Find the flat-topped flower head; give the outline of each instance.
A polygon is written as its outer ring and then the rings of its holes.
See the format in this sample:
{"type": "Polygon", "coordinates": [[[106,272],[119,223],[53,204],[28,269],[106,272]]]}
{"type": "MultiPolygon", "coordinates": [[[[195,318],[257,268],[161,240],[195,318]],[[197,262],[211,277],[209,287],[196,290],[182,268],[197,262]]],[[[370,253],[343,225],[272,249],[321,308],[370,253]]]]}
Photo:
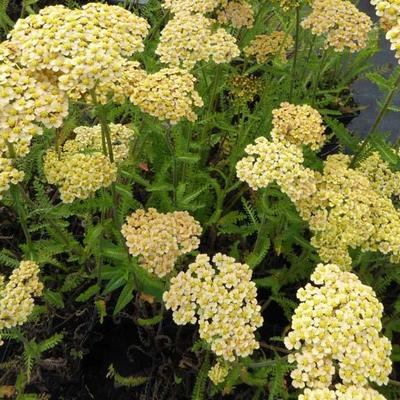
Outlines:
{"type": "Polygon", "coordinates": [[[244,158],[238,162],[236,166],[237,176],[240,180],[245,182],[254,190],[267,187],[270,183],[275,182],[279,185],[282,191],[296,204],[297,201],[309,198],[315,192],[316,188],[315,182],[317,173],[303,166],[304,159],[301,148],[288,142],[273,142],[269,141],[264,137],[260,137],[255,140],[256,145],[248,145],[244,151],[250,156],[244,158]]]}
{"type": "MultiPolygon", "coordinates": [[[[323,174],[316,175],[316,190],[310,197],[298,200],[296,206],[303,218],[307,220],[313,235],[311,242],[317,249],[321,258],[325,262],[332,262],[350,268],[352,260],[349,254],[349,248],[359,248],[363,251],[377,251],[397,257],[400,253],[400,214],[393,204],[390,198],[380,192],[380,184],[372,181],[370,170],[353,169],[349,167],[351,160],[349,156],[342,154],[328,156],[324,164],[323,174]]],[[[378,175],[375,164],[374,177],[378,175]]]]}
{"type": "MultiPolygon", "coordinates": [[[[392,363],[390,359],[391,347],[390,341],[386,337],[381,335],[383,306],[378,300],[372,288],[362,284],[358,277],[350,272],[346,272],[340,267],[334,264],[319,264],[311,277],[313,284],[309,284],[298,290],[297,295],[300,303],[292,318],[292,329],[285,339],[284,343],[288,350],[295,350],[289,357],[289,362],[296,362],[296,368],[291,374],[293,387],[299,388],[326,389],[331,385],[334,376],[337,372],[344,385],[364,386],[373,381],[379,385],[386,384],[392,368],[392,363]]],[[[351,398],[340,395],[338,398],[351,398]]]]}
{"type": "Polygon", "coordinates": [[[18,20],[9,36],[11,44],[18,48],[19,52],[18,62],[27,69],[42,71],[51,71],[57,78],[59,88],[67,92],[69,97],[75,100],[81,99],[90,100],[90,94],[96,93],[98,101],[105,102],[108,95],[112,95],[116,85],[123,78],[124,65],[128,57],[144,48],[143,41],[148,32],[149,26],[145,20],[133,14],[121,7],[98,3],[90,3],[79,9],[69,9],[61,5],[46,7],[37,14],[18,20]]]}
{"type": "Polygon", "coordinates": [[[230,61],[235,57],[239,55],[240,51],[236,44],[236,39],[222,28],[213,31],[213,25],[215,21],[200,14],[192,14],[185,12],[181,12],[169,21],[161,33],[160,40],[155,53],[160,56],[161,62],[176,67],[182,67],[186,69],[191,69],[199,61],[208,61],[212,59],[217,63],[225,63],[230,61]]]}
{"type": "MultiPolygon", "coordinates": [[[[0,105],[1,109],[0,122],[0,154],[10,157],[26,155],[29,151],[30,142],[33,137],[42,133],[43,129],[39,124],[48,128],[61,127],[64,118],[68,113],[68,100],[65,94],[57,87],[54,78],[47,74],[38,74],[26,68],[22,68],[16,64],[7,61],[0,64],[0,105]]],[[[0,54],[6,48],[0,45],[0,54]]]]}
{"type": "Polygon", "coordinates": [[[265,89],[263,80],[261,78],[251,75],[233,75],[229,80],[227,84],[234,102],[237,103],[250,102],[254,100],[257,95],[261,95],[263,89],[265,89]]]}
{"type": "Polygon", "coordinates": [[[149,208],[147,211],[140,209],[127,217],[126,224],[124,224],[121,231],[126,240],[129,251],[133,256],[138,256],[140,265],[157,276],[162,277],[172,272],[179,257],[192,251],[198,248],[200,242],[199,237],[202,232],[200,224],[186,211],[177,211],[170,213],[159,213],[155,208],[149,208]]]}
{"type": "Polygon", "coordinates": [[[34,306],[34,297],[40,296],[43,289],[43,285],[40,281],[38,275],[40,271],[38,265],[32,261],[22,261],[18,267],[14,269],[7,282],[4,277],[0,275],[0,330],[8,329],[25,323],[32,311],[34,306]]]}
{"type": "Polygon", "coordinates": [[[245,55],[250,58],[254,57],[259,64],[264,63],[275,57],[277,57],[282,62],[287,62],[287,52],[293,48],[294,43],[293,38],[291,35],[281,31],[275,31],[270,34],[257,35],[244,50],[245,55]]]}
{"type": "MultiPolygon", "coordinates": [[[[73,140],[69,140],[63,145],[63,150],[69,152],[76,152],[88,150],[102,152],[102,138],[101,125],[96,125],[92,127],[84,126],[80,126],[74,129],[75,137],[73,140]]],[[[109,126],[110,136],[113,152],[115,162],[121,162],[128,157],[130,144],[136,132],[132,127],[120,124],[111,123],[109,126]]]]}
{"type": "Polygon", "coordinates": [[[153,74],[149,74],[134,87],[130,96],[130,100],[136,105],[140,107],[141,110],[162,120],[166,120],[172,124],[176,123],[185,118],[190,121],[194,121],[198,118],[193,109],[195,107],[203,107],[203,102],[194,86],[196,80],[195,77],[185,70],[177,68],[165,68],[153,74]]]}
{"type": "Polygon", "coordinates": [[[273,2],[279,5],[284,11],[288,11],[293,10],[298,7],[302,3],[306,1],[300,0],[273,0],[273,2]]]}
{"type": "Polygon", "coordinates": [[[63,152],[59,155],[53,150],[48,150],[43,159],[44,172],[48,183],[58,185],[61,200],[65,203],[70,203],[77,199],[86,199],[92,196],[95,192],[101,188],[110,186],[117,178],[117,168],[115,164],[110,162],[108,157],[101,152],[97,151],[87,153],[75,152],[63,152]]]}
{"type": "Polygon", "coordinates": [[[3,197],[3,193],[9,189],[11,184],[17,184],[23,180],[24,176],[24,172],[20,171],[14,167],[11,159],[0,157],[0,201],[3,197]]]}
{"type": "Polygon", "coordinates": [[[59,187],[61,200],[66,203],[70,203],[76,199],[85,199],[91,196],[98,190],[103,187],[107,187],[115,181],[117,176],[117,164],[121,162],[128,156],[130,142],[136,132],[130,127],[119,124],[110,124],[109,129],[114,158],[114,162],[111,164],[109,156],[103,153],[101,126],[99,125],[92,127],[81,126],[74,129],[75,138],[65,142],[60,152],[51,149],[47,151],[43,159],[44,167],[44,172],[48,183],[57,185],[59,187]]]}
{"type": "Polygon", "coordinates": [[[343,52],[346,48],[351,52],[361,51],[366,45],[369,33],[372,27],[372,21],[369,16],[357,9],[350,1],[344,0],[319,0],[312,2],[311,6],[312,10],[311,14],[302,21],[302,27],[306,29],[310,29],[314,35],[326,37],[325,47],[333,47],[336,52],[343,52]]]}
{"type": "Polygon", "coordinates": [[[249,29],[253,27],[254,19],[254,12],[251,4],[245,1],[239,0],[230,0],[217,12],[217,19],[220,24],[230,25],[234,28],[239,29],[245,27],[249,29]]]}
{"type": "MultiPolygon", "coordinates": [[[[248,265],[236,262],[234,258],[218,253],[213,258],[211,263],[209,257],[205,254],[198,255],[194,263],[190,264],[187,272],[181,272],[175,277],[171,279],[170,289],[163,296],[167,310],[172,308],[174,321],[179,325],[192,324],[198,322],[200,337],[211,345],[211,350],[219,357],[227,362],[233,362],[239,357],[246,357],[252,354],[255,349],[259,348],[259,344],[255,337],[255,330],[262,325],[261,307],[257,303],[257,292],[255,283],[251,281],[252,272],[248,265]]],[[[218,363],[211,372],[211,379],[218,381],[224,380],[226,369],[218,363]]]]}
{"type": "Polygon", "coordinates": [[[319,389],[312,389],[306,388],[303,393],[298,398],[298,400],[385,400],[385,397],[380,394],[372,388],[352,385],[348,386],[342,385],[337,385],[338,389],[335,390],[327,388],[319,389]]]}
{"type": "Polygon", "coordinates": [[[381,158],[378,152],[374,152],[364,160],[360,162],[359,166],[357,168],[358,171],[367,177],[375,191],[379,194],[385,197],[400,196],[400,172],[393,172],[390,168],[388,163],[381,158]]]}
{"type": "Polygon", "coordinates": [[[173,13],[179,13],[183,11],[187,12],[204,14],[212,12],[215,9],[222,3],[226,0],[164,0],[163,5],[164,8],[169,10],[173,13]]]}
{"type": "Polygon", "coordinates": [[[272,111],[273,117],[272,123],[273,127],[271,134],[272,139],[276,142],[288,142],[299,146],[306,145],[315,151],[320,149],[325,141],[323,121],[319,112],[308,105],[294,105],[287,102],[280,103],[280,108],[272,111]]]}

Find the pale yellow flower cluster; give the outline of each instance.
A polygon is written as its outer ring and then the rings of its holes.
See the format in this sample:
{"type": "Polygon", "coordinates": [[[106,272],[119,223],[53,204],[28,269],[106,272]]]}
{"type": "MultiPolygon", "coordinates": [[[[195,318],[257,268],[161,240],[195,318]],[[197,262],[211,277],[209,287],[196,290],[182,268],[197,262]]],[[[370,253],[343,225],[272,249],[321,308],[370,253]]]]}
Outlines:
{"type": "Polygon", "coordinates": [[[288,11],[293,10],[299,6],[303,1],[301,0],[273,0],[274,3],[279,3],[279,5],[284,11],[288,11]]]}
{"type": "Polygon", "coordinates": [[[325,47],[333,47],[336,52],[343,52],[346,48],[351,52],[359,51],[365,47],[372,24],[370,17],[356,8],[351,1],[343,0],[320,0],[312,2],[312,13],[302,21],[302,27],[310,29],[314,35],[321,36],[326,35],[325,47]]]}
{"type": "Polygon", "coordinates": [[[142,109],[141,110],[162,120],[167,120],[173,124],[178,122],[181,118],[186,118],[190,121],[194,121],[198,118],[191,107],[199,107],[203,106],[203,101],[197,92],[194,87],[195,79],[188,71],[177,68],[165,68],[157,72],[146,76],[136,87],[132,88],[131,101],[142,109]]]}
{"type": "Polygon", "coordinates": [[[115,163],[111,163],[109,159],[102,151],[102,135],[100,125],[92,127],[78,127],[73,131],[76,135],[75,139],[66,141],[60,154],[53,150],[48,150],[43,159],[44,171],[47,181],[51,184],[55,184],[59,187],[61,200],[65,203],[69,203],[77,199],[85,199],[89,197],[102,187],[107,187],[113,183],[116,179],[117,167],[116,163],[123,161],[128,155],[130,142],[136,131],[126,126],[118,124],[111,124],[109,128],[115,163]]]}
{"type": "MultiPolygon", "coordinates": [[[[88,149],[100,152],[102,151],[102,138],[101,125],[97,125],[92,127],[81,126],[74,129],[75,136],[75,140],[69,140],[63,145],[63,150],[67,152],[81,152],[88,149]]],[[[133,128],[125,125],[111,123],[108,128],[110,135],[114,159],[116,163],[121,162],[128,157],[130,144],[136,132],[133,128]]]]}
{"type": "MultiPolygon", "coordinates": [[[[255,337],[255,330],[262,325],[261,307],[257,303],[257,291],[255,283],[251,281],[252,272],[248,265],[235,262],[234,258],[218,253],[211,259],[215,266],[210,263],[210,258],[205,254],[198,255],[196,259],[188,268],[187,272],[181,272],[171,280],[170,288],[163,296],[167,310],[172,308],[174,321],[179,325],[199,323],[199,332],[202,339],[209,343],[212,351],[222,360],[233,362],[239,357],[247,357],[260,346],[255,337]]],[[[220,365],[211,371],[211,378],[217,381],[223,379],[225,374],[225,368],[220,365]]]]}
{"type": "MultiPolygon", "coordinates": [[[[20,68],[14,63],[5,61],[0,66],[0,106],[2,110],[0,117],[0,155],[8,155],[9,157],[26,155],[29,151],[29,147],[32,137],[40,134],[44,131],[37,123],[42,124],[48,128],[57,127],[61,126],[63,119],[68,113],[68,102],[66,96],[57,87],[52,80],[45,75],[40,76],[25,68],[20,68]],[[10,154],[9,148],[9,144],[12,144],[14,154],[10,154]]],[[[7,46],[3,44],[0,47],[0,53],[7,46]]]]}
{"type": "Polygon", "coordinates": [[[400,0],[371,0],[370,3],[375,6],[376,11],[376,15],[380,17],[380,23],[383,29],[387,31],[399,24],[398,23],[400,12],[400,0]]]}
{"type": "Polygon", "coordinates": [[[239,29],[245,27],[248,29],[252,28],[254,23],[254,12],[251,4],[245,1],[241,0],[230,0],[225,4],[224,4],[223,8],[218,11],[217,15],[217,19],[220,24],[230,25],[234,28],[239,29]]]}
{"type": "Polygon", "coordinates": [[[327,388],[319,389],[312,389],[306,388],[303,394],[298,397],[299,400],[385,400],[385,397],[381,395],[373,389],[368,387],[352,386],[336,385],[341,387],[339,390],[331,390],[327,388]]]}
{"type": "Polygon", "coordinates": [[[229,366],[225,363],[219,361],[209,370],[208,375],[209,379],[216,385],[222,383],[226,378],[229,372],[229,366]]]}
{"type": "Polygon", "coordinates": [[[178,13],[182,11],[205,14],[211,12],[219,6],[224,0],[164,0],[163,7],[169,10],[173,13],[178,13]]]}
{"type": "MultiPolygon", "coordinates": [[[[337,372],[344,386],[342,392],[346,393],[348,386],[363,387],[372,381],[379,385],[386,384],[393,365],[390,359],[391,343],[385,336],[381,336],[383,306],[378,300],[372,288],[362,284],[355,274],[343,271],[340,267],[334,264],[319,264],[310,278],[314,284],[309,284],[297,291],[297,297],[301,303],[295,311],[292,321],[292,329],[284,340],[287,349],[296,351],[287,360],[297,363],[296,369],[292,371],[293,386],[298,388],[327,389],[332,383],[332,379],[337,372]]],[[[337,392],[337,398],[353,398],[337,392]]]]}
{"type": "Polygon", "coordinates": [[[287,58],[286,54],[293,48],[294,43],[293,39],[291,35],[281,31],[275,31],[270,34],[257,35],[244,50],[245,55],[248,57],[255,57],[256,61],[261,64],[265,62],[273,57],[278,57],[282,62],[286,62],[287,58]]]}
{"type": "MultiPolygon", "coordinates": [[[[391,45],[391,50],[395,50],[395,57],[400,60],[400,22],[398,22],[395,26],[390,29],[386,34],[386,38],[390,41],[391,45]]],[[[397,17],[398,21],[400,19],[400,15],[398,15],[397,17]]]]}
{"type": "Polygon", "coordinates": [[[155,208],[149,208],[147,211],[140,209],[136,211],[127,218],[126,224],[123,225],[121,231],[126,240],[129,251],[133,256],[139,256],[139,264],[150,272],[162,278],[173,271],[176,262],[180,256],[190,252],[198,248],[200,242],[198,237],[203,232],[200,225],[187,211],[177,211],[170,213],[159,213],[155,208]]]}
{"type": "Polygon", "coordinates": [[[40,271],[38,265],[32,261],[22,261],[18,268],[14,269],[6,284],[4,277],[0,275],[0,331],[6,329],[23,324],[32,312],[34,305],[34,301],[33,297],[42,295],[43,285],[40,281],[38,275],[40,271]]]}
{"type": "Polygon", "coordinates": [[[390,198],[383,196],[376,191],[376,185],[372,184],[362,171],[349,168],[350,157],[343,154],[336,154],[328,157],[324,165],[323,175],[315,174],[317,190],[310,196],[299,200],[296,205],[302,217],[308,221],[310,229],[314,235],[310,242],[317,248],[322,261],[333,262],[345,267],[351,267],[351,258],[348,252],[348,247],[355,248],[360,247],[362,251],[379,251],[386,255],[390,253],[395,257],[400,255],[400,214],[395,208],[390,198]]]}
{"type": "Polygon", "coordinates": [[[43,72],[51,71],[56,78],[59,88],[67,93],[70,98],[78,100],[84,97],[87,101],[91,93],[96,92],[98,102],[107,102],[107,96],[120,89],[120,81],[124,79],[124,70],[128,57],[144,48],[143,41],[148,32],[149,26],[145,20],[133,14],[121,7],[97,3],[90,3],[79,9],[70,9],[60,5],[47,7],[43,9],[37,14],[18,20],[9,36],[10,43],[19,51],[18,62],[26,68],[43,72]]]}
{"type": "Polygon", "coordinates": [[[234,75],[229,79],[228,84],[231,94],[235,101],[239,102],[248,102],[253,101],[256,96],[261,94],[264,85],[263,80],[259,78],[252,75],[234,75]]]}
{"type": "Polygon", "coordinates": [[[155,53],[160,56],[160,61],[174,67],[181,66],[186,69],[191,69],[199,60],[208,61],[211,57],[217,64],[228,62],[241,53],[236,43],[236,39],[222,28],[213,31],[213,25],[215,21],[199,13],[193,14],[186,12],[179,12],[169,21],[161,33],[160,40],[155,53]]]}
{"type": "Polygon", "coordinates": [[[400,196],[400,172],[393,172],[386,161],[382,160],[378,152],[375,152],[361,162],[357,168],[358,171],[367,177],[374,190],[383,197],[400,196]]]}
{"type": "Polygon", "coordinates": [[[10,188],[10,184],[16,184],[23,181],[24,176],[24,172],[20,171],[13,167],[12,160],[8,158],[0,157],[0,201],[2,198],[2,194],[10,188]]]}
{"type": "Polygon", "coordinates": [[[13,158],[25,156],[29,151],[32,138],[43,133],[43,127],[52,128],[61,126],[63,119],[68,113],[68,100],[65,94],[59,90],[51,76],[45,74],[41,75],[27,68],[20,67],[16,62],[18,52],[10,42],[6,41],[0,44],[0,105],[1,109],[0,124],[0,200],[2,197],[2,193],[8,190],[11,184],[15,184],[22,181],[25,174],[13,167],[13,158]]]}
{"type": "Polygon", "coordinates": [[[260,137],[255,140],[256,145],[248,145],[244,151],[250,156],[244,158],[236,164],[237,176],[240,180],[246,182],[251,188],[255,190],[266,187],[272,182],[276,182],[284,193],[295,203],[303,199],[309,198],[316,190],[315,179],[315,172],[303,166],[304,157],[300,147],[288,142],[273,142],[269,141],[264,137],[260,137]]]}
{"type": "Polygon", "coordinates": [[[86,153],[77,153],[63,152],[59,155],[53,150],[48,150],[43,159],[44,167],[44,172],[48,183],[58,185],[61,199],[65,203],[70,203],[77,199],[86,199],[92,195],[99,189],[110,185],[116,180],[117,168],[115,165],[110,163],[109,158],[100,152],[86,153]]]}
{"type": "Polygon", "coordinates": [[[272,111],[273,118],[272,122],[273,128],[271,132],[271,136],[275,142],[288,142],[299,146],[306,145],[315,151],[319,150],[322,146],[325,140],[325,136],[324,135],[325,129],[322,118],[318,111],[307,105],[294,105],[287,102],[280,103],[280,108],[272,111]]]}

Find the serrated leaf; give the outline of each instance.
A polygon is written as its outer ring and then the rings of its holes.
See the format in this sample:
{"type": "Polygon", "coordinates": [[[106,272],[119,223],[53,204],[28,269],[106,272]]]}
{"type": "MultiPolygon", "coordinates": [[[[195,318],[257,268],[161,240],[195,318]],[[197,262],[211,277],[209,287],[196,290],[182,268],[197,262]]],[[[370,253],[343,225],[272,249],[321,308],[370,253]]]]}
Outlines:
{"type": "Polygon", "coordinates": [[[385,142],[385,140],[381,137],[377,135],[373,135],[370,139],[370,144],[379,152],[382,159],[388,162],[393,165],[398,165],[400,161],[399,157],[397,155],[391,146],[385,142]]]}
{"type": "Polygon", "coordinates": [[[367,73],[366,76],[370,81],[378,86],[381,90],[385,92],[391,89],[392,85],[391,84],[388,80],[378,73],[376,72],[369,72],[371,73],[367,73]]]}
{"type": "Polygon", "coordinates": [[[359,143],[357,139],[350,133],[344,125],[336,120],[332,119],[328,117],[323,118],[327,124],[332,130],[335,135],[339,140],[341,144],[348,148],[355,153],[359,150],[359,143]]]}
{"type": "Polygon", "coordinates": [[[43,295],[44,298],[46,302],[59,309],[64,308],[64,306],[63,297],[61,293],[52,291],[50,290],[46,290],[43,295]]]}

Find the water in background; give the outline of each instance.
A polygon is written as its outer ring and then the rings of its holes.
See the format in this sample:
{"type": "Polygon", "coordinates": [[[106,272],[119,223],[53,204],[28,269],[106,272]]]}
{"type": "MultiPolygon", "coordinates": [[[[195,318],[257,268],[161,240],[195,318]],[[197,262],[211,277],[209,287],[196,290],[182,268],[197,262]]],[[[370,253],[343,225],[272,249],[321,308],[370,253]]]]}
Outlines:
{"type": "MultiPolygon", "coordinates": [[[[365,78],[356,81],[352,86],[352,91],[355,102],[363,108],[358,116],[352,120],[348,127],[352,131],[362,136],[366,135],[374,122],[378,113],[378,102],[383,100],[384,96],[377,86],[365,78]]],[[[382,33],[381,40],[381,50],[375,55],[373,62],[375,66],[386,71],[389,76],[397,64],[397,61],[394,56],[394,52],[390,50],[390,45],[382,33]]],[[[400,113],[392,112],[388,111],[380,125],[379,132],[386,132],[390,133],[390,137],[393,143],[400,138],[400,113]]],[[[370,4],[369,0],[360,0],[359,9],[365,12],[375,21],[377,20],[375,13],[374,7],[370,4]]],[[[392,104],[400,107],[400,95],[397,95],[392,104]]]]}

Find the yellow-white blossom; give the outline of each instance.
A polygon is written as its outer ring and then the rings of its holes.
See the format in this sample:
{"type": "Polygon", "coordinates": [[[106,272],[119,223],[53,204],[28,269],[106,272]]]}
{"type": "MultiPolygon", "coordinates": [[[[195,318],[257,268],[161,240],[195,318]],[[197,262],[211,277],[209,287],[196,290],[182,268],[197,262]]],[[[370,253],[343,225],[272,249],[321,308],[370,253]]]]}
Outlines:
{"type": "Polygon", "coordinates": [[[236,39],[222,28],[218,28],[215,32],[212,28],[215,21],[200,14],[191,14],[187,12],[180,12],[173,17],[167,24],[161,33],[160,40],[155,53],[160,56],[161,62],[176,67],[182,67],[186,69],[191,69],[199,60],[207,61],[211,58],[217,63],[226,63],[241,53],[236,44],[236,39]]]}
{"type": "Polygon", "coordinates": [[[217,15],[218,22],[222,24],[230,25],[234,28],[239,29],[245,27],[249,29],[253,27],[254,19],[254,12],[251,4],[246,1],[240,0],[228,0],[218,12],[217,15]]]}
{"type": "Polygon", "coordinates": [[[254,57],[258,63],[264,63],[273,57],[277,57],[283,62],[287,62],[287,52],[293,48],[294,42],[292,37],[290,34],[280,31],[275,31],[270,34],[266,34],[258,35],[251,41],[247,47],[245,47],[244,52],[247,57],[254,57]]]}
{"type": "Polygon", "coordinates": [[[16,184],[23,181],[24,176],[24,172],[17,170],[13,165],[11,159],[0,157],[0,201],[2,198],[4,193],[10,188],[10,184],[16,184]]]}
{"type": "Polygon", "coordinates": [[[130,98],[133,103],[140,107],[142,111],[154,116],[162,120],[166,120],[173,124],[184,118],[194,122],[198,116],[193,112],[193,107],[203,107],[203,102],[194,86],[196,80],[195,77],[185,70],[177,68],[164,68],[158,72],[148,75],[142,80],[138,84],[132,91],[130,98]]]}
{"type": "Polygon", "coordinates": [[[300,199],[296,202],[296,206],[303,218],[307,220],[313,235],[311,242],[318,250],[321,259],[325,262],[333,262],[348,268],[351,266],[351,258],[348,252],[349,248],[359,248],[363,251],[377,251],[397,257],[400,253],[400,213],[394,206],[391,199],[378,193],[376,184],[370,182],[367,171],[363,172],[349,167],[351,160],[349,156],[342,154],[337,154],[328,157],[324,164],[323,174],[316,174],[316,190],[311,196],[300,199]]]}
{"type": "Polygon", "coordinates": [[[264,137],[260,137],[255,140],[256,145],[248,145],[244,151],[249,155],[238,162],[236,166],[237,176],[240,180],[245,182],[254,190],[267,187],[272,182],[276,182],[284,193],[294,202],[308,198],[315,192],[316,188],[315,182],[317,173],[303,166],[304,159],[301,148],[288,142],[273,142],[269,141],[264,137]]]}
{"type": "Polygon", "coordinates": [[[11,42],[19,52],[18,62],[27,69],[53,73],[57,80],[59,88],[66,92],[74,100],[78,100],[83,97],[91,102],[91,94],[95,93],[98,101],[103,103],[107,101],[107,96],[118,90],[119,82],[124,79],[124,72],[128,57],[144,48],[143,41],[148,32],[149,26],[145,20],[133,14],[121,7],[98,3],[90,3],[79,9],[70,9],[60,5],[43,8],[39,13],[17,21],[9,36],[11,42]]]}
{"type": "Polygon", "coordinates": [[[357,386],[351,385],[352,386],[339,385],[335,385],[340,388],[333,390],[328,388],[318,389],[305,389],[303,394],[298,397],[298,400],[385,400],[385,397],[381,395],[373,389],[368,387],[357,386]]]}
{"type": "Polygon", "coordinates": [[[400,172],[393,172],[390,168],[388,163],[381,158],[378,152],[374,152],[364,160],[360,162],[359,166],[357,168],[358,171],[367,177],[375,191],[382,196],[387,197],[396,196],[400,196],[400,172]]]}
{"type": "Polygon", "coordinates": [[[19,266],[13,270],[7,282],[4,277],[0,275],[0,331],[6,329],[23,324],[27,320],[33,309],[34,305],[34,297],[42,295],[43,285],[40,281],[38,275],[40,271],[38,265],[32,261],[22,261],[19,266]]]}
{"type": "Polygon", "coordinates": [[[203,14],[211,12],[221,4],[224,0],[164,0],[163,7],[169,10],[174,13],[178,13],[183,11],[187,12],[196,13],[201,13],[203,14]]]}
{"type": "MultiPolygon", "coordinates": [[[[84,126],[80,126],[74,129],[75,136],[74,140],[69,140],[63,145],[63,150],[67,152],[82,152],[88,149],[92,151],[95,150],[101,153],[102,149],[102,138],[101,125],[96,125],[92,127],[84,126]]],[[[128,157],[130,143],[136,131],[131,127],[124,125],[111,123],[108,127],[113,151],[114,159],[117,163],[122,161],[128,157]]]]}
{"type": "MultiPolygon", "coordinates": [[[[40,134],[44,131],[38,124],[42,124],[48,128],[59,127],[63,124],[63,119],[68,113],[68,100],[64,93],[58,89],[53,78],[47,74],[38,74],[26,68],[22,68],[12,62],[5,61],[0,66],[0,105],[1,109],[0,122],[0,156],[5,155],[9,157],[24,156],[29,152],[29,147],[32,137],[40,134]],[[12,150],[9,149],[12,144],[12,150]]],[[[3,43],[0,47],[0,55],[8,47],[3,43]]]]}
{"type": "Polygon", "coordinates": [[[386,32],[398,24],[400,13],[400,0],[370,0],[370,3],[375,6],[376,11],[376,15],[380,17],[380,24],[386,32]]]}
{"type": "MultiPolygon", "coordinates": [[[[260,346],[255,337],[255,330],[262,325],[261,307],[257,303],[257,292],[255,283],[251,281],[252,272],[248,265],[235,262],[234,258],[218,253],[212,259],[214,266],[210,263],[210,258],[205,254],[198,255],[186,272],[181,272],[170,281],[170,288],[163,296],[167,310],[172,308],[174,321],[179,325],[192,324],[198,322],[200,337],[210,344],[211,349],[217,356],[226,361],[231,362],[240,357],[247,357],[260,346]]],[[[225,371],[218,366],[211,374],[212,378],[223,378],[225,371]]]]}
{"type": "MultiPolygon", "coordinates": [[[[117,164],[125,159],[128,155],[130,142],[135,132],[132,128],[119,124],[110,124],[109,131],[114,158],[114,162],[111,164],[109,155],[105,155],[103,151],[102,138],[102,134],[100,124],[93,127],[80,126],[74,129],[75,138],[66,141],[60,151],[56,151],[52,149],[48,150],[43,158],[44,172],[48,183],[57,185],[59,187],[61,200],[66,203],[70,203],[76,199],[85,199],[91,196],[99,189],[110,185],[117,179],[117,164]]],[[[108,145],[106,149],[108,152],[108,145]]]]}
{"type": "Polygon", "coordinates": [[[319,112],[308,105],[294,105],[287,102],[281,103],[279,108],[272,111],[273,118],[272,122],[273,128],[271,132],[271,136],[275,142],[288,142],[300,146],[304,144],[308,146],[315,151],[320,149],[325,141],[323,121],[319,112]]]}
{"type": "Polygon", "coordinates": [[[345,271],[340,267],[334,264],[319,264],[310,278],[313,284],[308,283],[305,287],[298,290],[297,298],[301,301],[292,318],[292,329],[284,340],[285,346],[295,352],[289,356],[289,362],[296,362],[296,369],[292,371],[293,386],[299,388],[327,389],[331,384],[336,372],[344,385],[364,386],[373,381],[379,385],[386,384],[392,368],[392,363],[390,359],[391,343],[385,336],[381,336],[383,306],[378,300],[372,288],[363,284],[355,274],[345,271]]]}
{"type": "Polygon", "coordinates": [[[186,254],[198,248],[200,242],[198,237],[202,231],[200,224],[186,211],[177,211],[170,213],[159,213],[155,208],[149,208],[147,211],[140,209],[131,214],[122,228],[122,233],[125,238],[130,254],[135,256],[139,256],[139,264],[150,272],[160,277],[164,276],[171,273],[179,256],[186,254]]]}
{"type": "Polygon", "coordinates": [[[227,376],[229,372],[229,366],[224,363],[218,361],[209,371],[208,374],[209,379],[216,385],[221,383],[224,382],[224,381],[227,376]]]}
{"type": "Polygon", "coordinates": [[[343,52],[346,48],[351,52],[362,50],[366,46],[368,35],[372,26],[372,21],[368,15],[358,10],[351,1],[343,0],[318,0],[311,3],[312,12],[302,22],[302,27],[311,30],[314,35],[326,37],[325,44],[326,47],[333,47],[336,52],[343,52]]]}

